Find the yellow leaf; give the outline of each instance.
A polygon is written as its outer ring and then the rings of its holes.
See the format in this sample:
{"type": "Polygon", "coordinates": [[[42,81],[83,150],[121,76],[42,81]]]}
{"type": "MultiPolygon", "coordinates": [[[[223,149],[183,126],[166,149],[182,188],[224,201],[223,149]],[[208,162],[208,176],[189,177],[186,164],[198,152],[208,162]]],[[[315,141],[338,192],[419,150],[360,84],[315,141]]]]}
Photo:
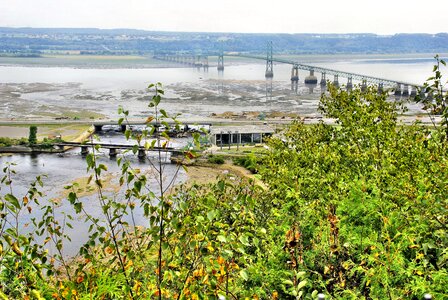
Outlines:
{"type": "Polygon", "coordinates": [[[148,116],[145,122],[147,124],[154,120],[154,117],[153,116],[149,116],[149,118],[148,116]]]}

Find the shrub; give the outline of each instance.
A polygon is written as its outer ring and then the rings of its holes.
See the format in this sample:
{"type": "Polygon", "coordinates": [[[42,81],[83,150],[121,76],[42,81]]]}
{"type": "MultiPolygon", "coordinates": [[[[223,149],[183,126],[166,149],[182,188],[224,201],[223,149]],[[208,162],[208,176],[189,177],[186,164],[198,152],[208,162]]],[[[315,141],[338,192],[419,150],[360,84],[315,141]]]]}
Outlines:
{"type": "Polygon", "coordinates": [[[210,163],[217,164],[224,164],[225,161],[223,156],[221,155],[211,155],[209,156],[207,161],[210,163]]]}

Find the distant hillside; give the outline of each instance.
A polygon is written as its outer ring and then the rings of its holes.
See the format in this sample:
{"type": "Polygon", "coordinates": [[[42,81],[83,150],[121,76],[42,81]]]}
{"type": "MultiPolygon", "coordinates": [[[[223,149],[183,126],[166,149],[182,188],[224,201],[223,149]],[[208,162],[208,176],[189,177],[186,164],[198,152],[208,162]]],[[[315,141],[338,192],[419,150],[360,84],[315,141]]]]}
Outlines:
{"type": "Polygon", "coordinates": [[[253,34],[227,33],[157,32],[129,29],[105,29],[85,28],[81,29],[67,28],[0,28],[0,54],[6,55],[11,54],[34,55],[50,52],[76,51],[83,54],[146,54],[158,51],[209,52],[215,52],[220,50],[256,53],[261,53],[265,52],[267,41],[273,41],[275,53],[314,54],[357,53],[437,53],[448,52],[448,33],[430,34],[398,34],[390,36],[384,36],[373,34],[253,34]]]}

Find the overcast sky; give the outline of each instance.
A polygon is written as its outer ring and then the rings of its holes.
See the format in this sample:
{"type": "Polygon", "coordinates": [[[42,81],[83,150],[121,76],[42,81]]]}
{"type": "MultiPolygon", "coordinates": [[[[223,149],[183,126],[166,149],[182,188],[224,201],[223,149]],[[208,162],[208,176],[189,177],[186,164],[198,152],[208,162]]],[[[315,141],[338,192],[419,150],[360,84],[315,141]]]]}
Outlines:
{"type": "Polygon", "coordinates": [[[280,33],[365,33],[389,34],[400,33],[429,33],[448,32],[448,0],[292,0],[124,0],[0,0],[0,27],[62,27],[129,28],[168,31],[239,32],[280,33]]]}

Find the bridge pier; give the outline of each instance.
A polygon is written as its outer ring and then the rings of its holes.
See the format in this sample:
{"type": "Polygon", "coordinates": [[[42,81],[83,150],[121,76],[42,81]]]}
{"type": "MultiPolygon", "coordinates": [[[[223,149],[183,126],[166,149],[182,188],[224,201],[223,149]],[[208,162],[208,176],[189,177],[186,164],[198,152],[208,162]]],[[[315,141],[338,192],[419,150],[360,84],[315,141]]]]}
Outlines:
{"type": "Polygon", "coordinates": [[[206,54],[204,57],[203,55],[202,62],[202,66],[205,68],[203,69],[208,69],[209,66],[208,57],[206,54]]]}
{"type": "Polygon", "coordinates": [[[291,81],[295,81],[295,82],[299,81],[298,66],[299,65],[293,65],[291,72],[291,81]]]}
{"type": "Polygon", "coordinates": [[[321,74],[321,78],[320,85],[322,86],[326,86],[327,82],[326,81],[326,74],[325,72],[321,74]]]}
{"type": "Polygon", "coordinates": [[[378,84],[378,93],[380,94],[384,92],[384,85],[382,82],[378,84]]]}
{"type": "Polygon", "coordinates": [[[348,77],[347,82],[346,89],[349,91],[351,91],[353,87],[352,78],[353,77],[348,77]]]}
{"type": "Polygon", "coordinates": [[[138,157],[140,160],[144,160],[146,157],[146,153],[145,149],[139,149],[138,152],[138,157]]]}
{"type": "Polygon", "coordinates": [[[364,92],[367,90],[367,81],[368,80],[364,79],[362,81],[361,87],[361,91],[364,92]]]}
{"type": "Polygon", "coordinates": [[[87,146],[83,145],[82,147],[81,145],[81,154],[82,156],[86,156],[89,152],[89,146],[87,146]]]}
{"type": "Polygon", "coordinates": [[[223,71],[224,69],[224,56],[222,52],[221,52],[218,57],[218,63],[217,70],[219,71],[223,71]]]}
{"type": "Polygon", "coordinates": [[[408,85],[403,85],[403,89],[402,94],[403,97],[408,97],[409,95],[409,89],[408,85]]]}
{"type": "Polygon", "coordinates": [[[298,81],[291,81],[291,91],[293,91],[296,95],[298,91],[298,81]]]}
{"type": "Polygon", "coordinates": [[[397,96],[401,96],[401,84],[397,83],[395,88],[394,95],[397,96]]]}
{"type": "Polygon", "coordinates": [[[267,49],[266,69],[265,73],[265,77],[268,78],[273,78],[274,75],[273,70],[273,52],[272,41],[270,42],[268,42],[267,49]]]}
{"type": "Polygon", "coordinates": [[[317,78],[314,74],[314,70],[312,68],[310,71],[310,75],[308,76],[306,76],[305,80],[305,84],[317,84],[317,78]]]}
{"type": "Polygon", "coordinates": [[[109,156],[112,158],[117,156],[118,152],[116,148],[110,148],[109,151],[109,156]]]}
{"type": "Polygon", "coordinates": [[[417,93],[417,89],[414,85],[413,87],[412,85],[411,90],[410,96],[414,98],[416,97],[417,93]]]}
{"type": "Polygon", "coordinates": [[[334,77],[333,85],[337,88],[339,87],[338,74],[335,74],[334,77]]]}

